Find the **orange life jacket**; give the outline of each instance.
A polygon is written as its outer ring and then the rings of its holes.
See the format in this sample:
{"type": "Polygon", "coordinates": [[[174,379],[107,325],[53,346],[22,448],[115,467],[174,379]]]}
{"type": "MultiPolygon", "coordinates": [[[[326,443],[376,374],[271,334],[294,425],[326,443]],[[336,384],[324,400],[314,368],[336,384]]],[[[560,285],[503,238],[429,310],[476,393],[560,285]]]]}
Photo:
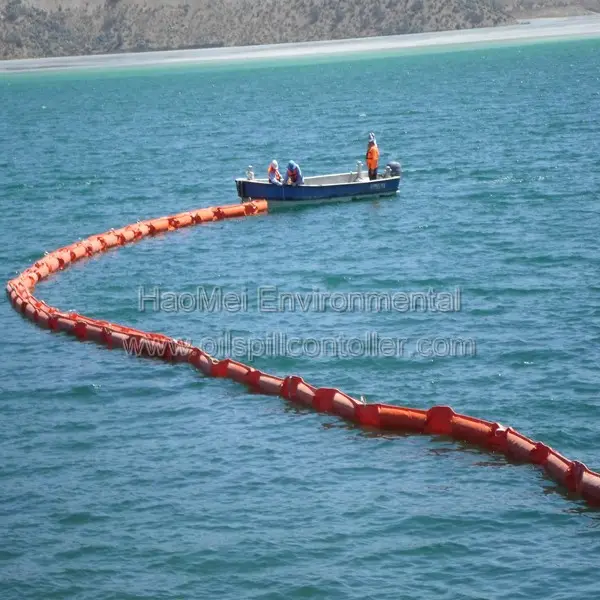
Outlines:
{"type": "Polygon", "coordinates": [[[379,151],[377,146],[378,145],[374,144],[368,148],[366,155],[366,160],[368,169],[373,170],[378,168],[379,151]]]}
{"type": "Polygon", "coordinates": [[[270,179],[272,173],[274,172],[277,180],[281,182],[282,178],[277,168],[276,170],[271,164],[268,169],[268,178],[270,179]]]}

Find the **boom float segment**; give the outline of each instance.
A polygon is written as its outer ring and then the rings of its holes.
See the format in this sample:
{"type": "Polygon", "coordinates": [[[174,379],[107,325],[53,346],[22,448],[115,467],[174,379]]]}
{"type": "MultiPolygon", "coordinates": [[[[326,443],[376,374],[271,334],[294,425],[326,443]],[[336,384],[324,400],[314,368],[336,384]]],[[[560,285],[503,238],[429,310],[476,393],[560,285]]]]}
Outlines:
{"type": "Polygon", "coordinates": [[[424,410],[381,404],[364,404],[334,388],[316,388],[297,376],[275,377],[230,359],[218,360],[196,347],[161,334],[151,333],[73,313],[65,313],[35,298],[32,294],[38,282],[72,263],[115,247],[131,243],[145,237],[194,225],[231,218],[263,214],[269,208],[265,199],[249,203],[201,209],[141,222],[93,236],[48,254],[8,283],[6,291],[14,308],[42,328],[65,332],[81,340],[93,341],[111,348],[137,349],[137,354],[173,362],[187,362],[207,376],[231,379],[263,394],[274,395],[321,412],[332,414],[361,426],[382,431],[397,431],[446,436],[501,453],[513,459],[538,465],[553,480],[594,506],[600,506],[600,475],[577,461],[571,461],[541,442],[535,442],[509,427],[456,413],[449,406],[437,406],[424,410]]]}

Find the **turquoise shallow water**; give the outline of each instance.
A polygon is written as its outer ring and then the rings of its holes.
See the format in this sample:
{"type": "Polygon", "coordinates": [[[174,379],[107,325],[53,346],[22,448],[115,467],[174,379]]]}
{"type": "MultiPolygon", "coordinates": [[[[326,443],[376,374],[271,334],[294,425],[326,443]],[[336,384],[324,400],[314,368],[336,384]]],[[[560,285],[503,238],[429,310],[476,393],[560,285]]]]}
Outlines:
{"type": "MultiPolygon", "coordinates": [[[[600,42],[585,41],[274,68],[196,69],[13,76],[0,78],[0,178],[3,243],[0,258],[5,281],[51,250],[86,236],[144,218],[236,201],[233,180],[251,163],[260,171],[273,158],[298,160],[306,174],[350,169],[363,156],[367,132],[376,131],[383,161],[401,159],[405,176],[398,198],[302,209],[190,229],[140,243],[79,264],[39,285],[37,296],[57,306],[207,344],[231,335],[259,341],[276,332],[317,340],[372,335],[406,340],[402,357],[258,356],[251,363],[276,375],[298,374],[316,386],[335,386],[357,397],[417,407],[448,404],[458,411],[510,425],[597,470],[600,406],[597,396],[600,331],[599,289],[600,42]],[[416,292],[461,290],[460,310],[452,312],[258,311],[255,294],[262,285],[289,292],[416,292]],[[139,287],[180,293],[213,286],[248,296],[248,308],[238,312],[138,310],[139,287]],[[474,340],[476,354],[430,357],[415,353],[420,339],[474,340]]],[[[449,441],[422,436],[377,436],[349,427],[331,417],[295,409],[276,398],[254,395],[232,382],[206,379],[192,369],[141,360],[37,329],[14,312],[4,295],[0,301],[4,343],[0,388],[0,596],[9,599],[244,598],[576,598],[600,596],[596,573],[600,549],[599,514],[561,491],[538,470],[449,441]]]]}

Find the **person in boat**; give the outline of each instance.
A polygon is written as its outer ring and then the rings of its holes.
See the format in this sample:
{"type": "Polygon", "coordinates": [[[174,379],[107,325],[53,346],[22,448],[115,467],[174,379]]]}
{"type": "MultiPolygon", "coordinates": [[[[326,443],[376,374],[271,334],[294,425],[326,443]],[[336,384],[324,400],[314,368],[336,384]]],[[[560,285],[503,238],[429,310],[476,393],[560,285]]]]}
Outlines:
{"type": "Polygon", "coordinates": [[[282,185],[282,177],[278,169],[278,164],[276,160],[273,160],[270,164],[268,170],[268,179],[271,184],[282,185]]]}
{"type": "Polygon", "coordinates": [[[290,161],[287,166],[285,182],[287,185],[291,185],[295,186],[302,185],[304,181],[301,171],[299,167],[294,161],[290,161]]]}
{"type": "Polygon", "coordinates": [[[379,150],[376,141],[374,133],[370,132],[369,135],[368,148],[366,154],[366,162],[368,170],[369,179],[372,180],[378,179],[377,178],[379,155],[379,150]]]}

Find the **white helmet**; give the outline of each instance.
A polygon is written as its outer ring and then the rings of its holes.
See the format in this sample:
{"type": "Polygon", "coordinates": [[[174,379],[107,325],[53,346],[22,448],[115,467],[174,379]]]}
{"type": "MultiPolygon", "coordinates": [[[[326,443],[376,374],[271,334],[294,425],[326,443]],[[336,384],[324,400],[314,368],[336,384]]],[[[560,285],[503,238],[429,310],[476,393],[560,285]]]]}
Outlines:
{"type": "Polygon", "coordinates": [[[271,165],[274,169],[278,169],[278,162],[275,160],[274,159],[271,163],[271,165]]]}

